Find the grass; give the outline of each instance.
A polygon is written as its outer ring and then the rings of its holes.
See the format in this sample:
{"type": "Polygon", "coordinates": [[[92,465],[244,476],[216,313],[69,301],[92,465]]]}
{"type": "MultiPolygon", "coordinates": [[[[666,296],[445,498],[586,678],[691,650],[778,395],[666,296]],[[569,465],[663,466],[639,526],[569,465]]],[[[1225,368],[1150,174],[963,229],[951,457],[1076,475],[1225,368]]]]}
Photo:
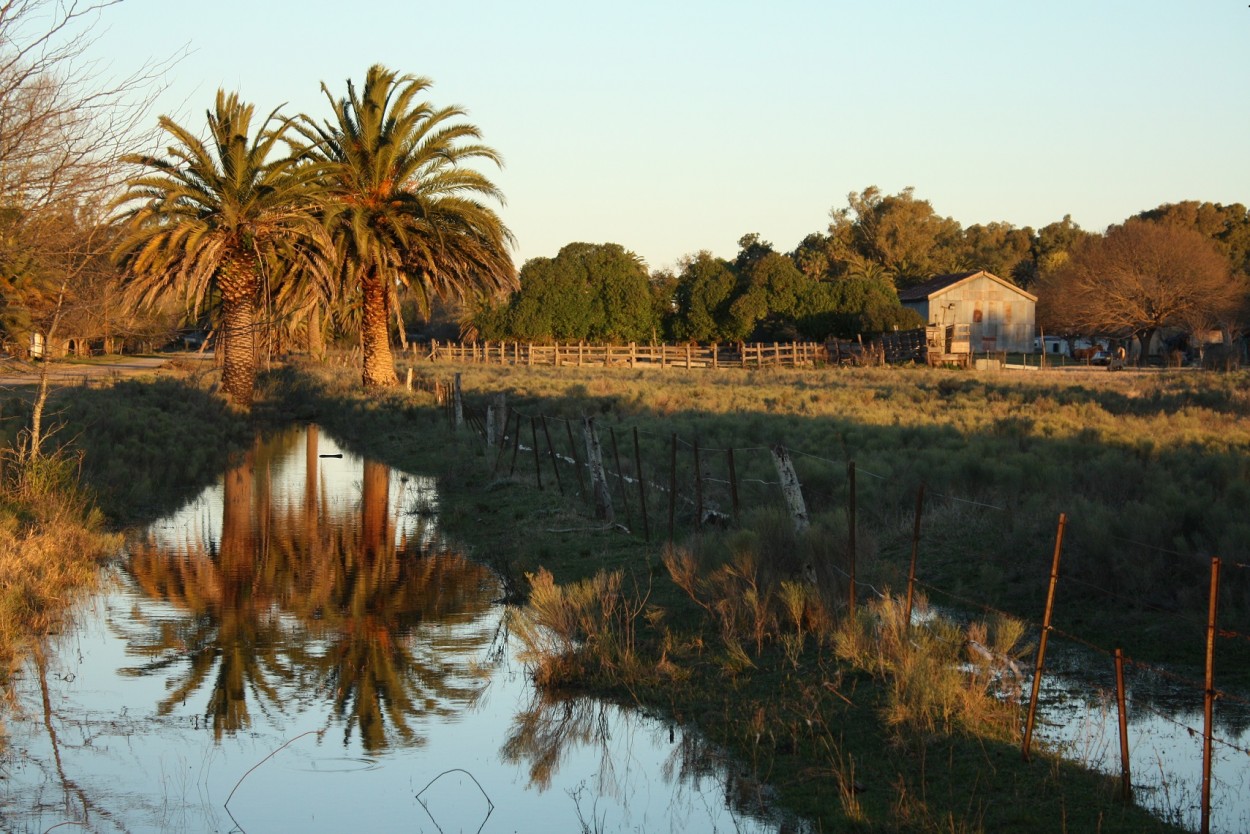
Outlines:
{"type": "MultiPolygon", "coordinates": [[[[550,687],[586,689],[660,709],[697,728],[743,763],[742,794],[770,801],[749,785],[773,784],[780,804],[827,829],[939,831],[1052,830],[1172,830],[1169,825],[1115,799],[1113,782],[1044,753],[1023,764],[1018,747],[1017,659],[1029,641],[1023,619],[989,611],[961,625],[935,620],[904,638],[894,594],[845,616],[848,516],[844,464],[851,456],[876,477],[861,477],[858,578],[884,591],[905,574],[916,482],[940,483],[946,497],[926,506],[922,577],[978,600],[1042,602],[1056,509],[1072,499],[1071,478],[1035,481],[1014,470],[1021,464],[1083,477],[1075,464],[1105,453],[1107,466],[1130,467],[1147,435],[1167,464],[1161,476],[1193,477],[1198,464],[1184,455],[1207,455],[1234,469],[1243,463],[1247,431],[1237,418],[1242,392],[1222,379],[1120,381],[1110,391],[1031,376],[1028,383],[930,371],[774,372],[713,376],[602,371],[577,374],[460,367],[470,407],[503,390],[522,413],[568,419],[593,414],[604,432],[615,427],[623,458],[632,457],[632,429],[639,428],[644,481],[668,483],[672,432],[698,440],[707,466],[715,450],[738,449],[739,477],[768,479],[769,458],[744,451],[777,440],[822,454],[797,460],[811,510],[810,530],[796,534],[777,498],[743,500],[740,524],[696,530],[686,486],[677,514],[678,540],[665,546],[666,497],[651,495],[652,543],[594,522],[568,463],[558,492],[539,427],[544,490],[537,490],[530,451],[490,453],[467,430],[455,435],[444,410],[427,391],[359,395],[351,380],[318,371],[289,369],[269,377],[274,419],[314,419],[363,452],[409,470],[440,473],[443,528],[499,568],[532,603],[520,624],[536,675],[550,687]],[[1013,587],[1014,577],[1036,574],[1027,594],[1013,587]],[[1201,411],[1178,421],[1171,412],[1177,407],[1201,411]],[[1033,568],[1013,568],[1003,551],[1033,568]],[[1180,439],[1166,425],[1199,435],[1180,439]],[[1106,437],[1089,433],[1095,417],[1106,437]],[[970,500],[1006,508],[988,512],[970,500]]],[[[680,481],[690,484],[692,441],[681,444],[680,481]]],[[[450,378],[452,369],[418,366],[418,379],[450,378]]],[[[558,452],[571,458],[561,425],[548,425],[558,452]]],[[[1113,478],[1096,468],[1084,477],[1113,478]]]]}
{"type": "MultiPolygon", "coordinates": [[[[641,515],[631,480],[616,516],[633,534],[594,521],[569,463],[557,490],[548,456],[537,458],[545,488],[537,489],[532,451],[489,452],[469,431],[452,432],[442,406],[428,390],[362,394],[351,371],[291,366],[266,375],[254,420],[274,425],[315,420],[357,451],[406,470],[439,474],[442,528],[503,574],[514,596],[531,602],[517,622],[537,677],[551,689],[588,689],[664,712],[697,728],[739,762],[732,800],[747,809],[776,802],[826,831],[1165,831],[1169,825],[1115,799],[1113,782],[1046,754],[1020,760],[1014,670],[1041,609],[1057,513],[1072,517],[1060,591],[1059,624],[1098,642],[1124,639],[1132,655],[1158,661],[1200,652],[1201,617],[1193,635],[1176,633],[1205,607],[1203,561],[1214,552],[1243,563],[1247,536],[1239,512],[1249,474],[1246,378],[1197,375],[1015,376],[890,369],[700,373],[598,370],[582,372],[417,365],[419,384],[461,373],[472,411],[500,391],[526,416],[546,415],[557,452],[571,457],[562,420],[594,415],[607,451],[647,485],[651,541],[640,537],[641,515]],[[907,624],[895,593],[905,580],[916,486],[927,486],[919,574],[936,602],[973,601],[968,619],[907,624]],[[768,443],[791,448],[812,521],[797,533],[776,493],[768,443]],[[854,617],[847,612],[850,523],[846,464],[858,464],[856,572],[862,595],[854,617]],[[741,489],[737,523],[698,526],[696,497],[728,519],[727,459],[732,448],[741,489]],[[679,435],[674,542],[666,542],[673,433],[679,435]]],[[[211,478],[250,428],[189,379],[81,390],[63,411],[84,457],[83,471],[116,522],[152,517],[211,478]],[[188,468],[172,464],[190,450],[188,468]]],[[[1235,577],[1225,588],[1224,612],[1237,619],[1249,609],[1246,584],[1235,577]]]]}
{"type": "Polygon", "coordinates": [[[0,478],[0,687],[5,685],[25,655],[42,637],[60,628],[71,603],[95,585],[100,559],[114,553],[120,545],[120,536],[104,532],[101,515],[93,510],[77,482],[77,457],[63,452],[32,459],[20,457],[9,447],[0,456],[3,474],[0,478]]]}

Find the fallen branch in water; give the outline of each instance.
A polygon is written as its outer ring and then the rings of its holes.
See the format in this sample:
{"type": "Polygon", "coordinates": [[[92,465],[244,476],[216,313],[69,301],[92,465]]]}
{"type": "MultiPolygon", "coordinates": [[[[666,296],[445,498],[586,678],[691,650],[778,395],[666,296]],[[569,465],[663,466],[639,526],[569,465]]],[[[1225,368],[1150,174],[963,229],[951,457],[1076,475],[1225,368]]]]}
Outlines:
{"type": "Polygon", "coordinates": [[[279,752],[298,740],[308,735],[315,734],[320,738],[325,730],[309,730],[290,739],[274,750],[244,773],[232,789],[223,806],[227,808],[236,790],[249,775],[267,761],[279,752]]]}

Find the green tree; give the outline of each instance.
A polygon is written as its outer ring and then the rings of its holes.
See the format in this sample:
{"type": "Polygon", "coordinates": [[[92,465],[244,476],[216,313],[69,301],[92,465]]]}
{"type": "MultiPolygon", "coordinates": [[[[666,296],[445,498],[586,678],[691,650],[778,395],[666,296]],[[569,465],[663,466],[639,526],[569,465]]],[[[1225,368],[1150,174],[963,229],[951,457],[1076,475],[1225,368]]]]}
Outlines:
{"type": "Polygon", "coordinates": [[[806,300],[817,286],[817,282],[804,275],[795,265],[790,257],[771,251],[751,257],[742,257],[748,253],[745,248],[738,260],[744,265],[739,270],[741,291],[730,307],[732,327],[735,337],[756,340],[792,340],[799,336],[796,319],[806,300]]]}
{"type": "Polygon", "coordinates": [[[1134,216],[1138,219],[1173,224],[1192,229],[1213,241],[1228,258],[1234,270],[1250,275],[1250,210],[1240,203],[1225,205],[1209,202],[1184,201],[1174,204],[1165,204],[1134,216]]]}
{"type": "MultiPolygon", "coordinates": [[[[1067,260],[1071,252],[1086,239],[1090,237],[1090,233],[1083,230],[1072,220],[1070,215],[1065,215],[1063,219],[1046,225],[1033,234],[1028,258],[1020,261],[1013,267],[1010,277],[1018,285],[1026,289],[1033,287],[1041,277],[1057,271],[1067,260]]],[[[1009,277],[1000,273],[999,277],[1009,277]]]]}
{"type": "Polygon", "coordinates": [[[675,339],[709,342],[736,338],[730,317],[730,306],[734,300],[738,279],[729,263],[704,250],[686,259],[678,278],[674,293],[675,308],[672,323],[672,334],[675,339]]]}
{"type": "Polygon", "coordinates": [[[273,112],[252,137],[253,106],[240,101],[235,94],[218,91],[214,108],[207,112],[208,143],[164,115],[158,124],[174,141],[166,158],[131,154],[123,159],[146,170],[128,179],[127,188],[118,201],[123,225],[115,255],[128,272],[129,286],[141,303],[150,305],[181,292],[196,307],[219,295],[221,306],[220,343],[224,349],[222,387],[239,406],[251,407],[256,369],[257,312],[265,282],[264,264],[279,261],[302,261],[316,269],[324,242],[309,193],[313,184],[310,169],[292,155],[278,152],[290,124],[273,112]]]}
{"type": "Polygon", "coordinates": [[[489,309],[478,316],[480,330],[494,338],[514,338],[535,341],[555,340],[638,341],[650,338],[659,323],[650,279],[639,257],[618,244],[571,243],[563,247],[554,258],[541,257],[528,260],[521,269],[519,290],[515,292],[506,307],[489,309]]]}
{"type": "Polygon", "coordinates": [[[1030,259],[1033,245],[1033,231],[1029,228],[1018,228],[1007,222],[993,222],[986,224],[975,224],[964,229],[958,255],[959,270],[964,271],[984,269],[1001,278],[1012,280],[1018,266],[1030,259]]]}
{"type": "Polygon", "coordinates": [[[299,128],[311,145],[304,150],[326,193],[325,219],[335,244],[334,294],[350,294],[356,287],[360,291],[363,382],[367,388],[398,384],[390,348],[389,326],[397,282],[413,288],[424,311],[435,298],[489,296],[515,288],[517,279],[509,250],[513,237],[495,211],[481,201],[502,202],[502,193],[485,175],[470,166],[479,161],[501,166],[501,155],[481,142],[479,129],[462,120],[466,113],[456,106],[439,108],[419,99],[431,86],[429,79],[408,75],[400,76],[380,65],[371,66],[360,91],[349,79],[346,97],[336,99],[323,83],[322,90],[330,104],[334,117],[319,124],[305,115],[299,128]]]}
{"type": "Polygon", "coordinates": [[[848,195],[848,207],[831,211],[829,234],[835,256],[847,262],[856,256],[876,262],[893,272],[899,286],[912,286],[934,275],[952,271],[957,264],[962,230],[957,221],[937,215],[928,201],[915,199],[913,188],[907,188],[896,195],[883,195],[876,186],[870,186],[861,193],[853,192],[848,195]]]}

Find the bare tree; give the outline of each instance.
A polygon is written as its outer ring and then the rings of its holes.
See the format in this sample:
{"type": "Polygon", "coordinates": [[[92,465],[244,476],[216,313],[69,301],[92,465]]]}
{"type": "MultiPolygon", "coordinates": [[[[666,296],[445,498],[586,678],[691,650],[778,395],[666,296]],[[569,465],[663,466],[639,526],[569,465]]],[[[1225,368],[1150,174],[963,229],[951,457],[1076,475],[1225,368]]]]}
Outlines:
{"type": "Polygon", "coordinates": [[[1133,220],[1110,228],[1104,236],[1090,238],[1077,247],[1065,264],[1052,273],[1043,276],[1039,284],[1039,321],[1051,331],[1134,335],[1140,342],[1142,361],[1156,332],[1165,327],[1191,328],[1198,321],[1232,322],[1244,307],[1246,286],[1234,276],[1229,262],[1211,242],[1198,233],[1175,225],[1133,220]]]}
{"type": "MultiPolygon", "coordinates": [[[[22,321],[50,347],[71,301],[74,284],[97,263],[107,241],[103,222],[109,194],[120,181],[120,156],[144,140],[141,131],[167,65],[146,64],[132,74],[116,77],[89,55],[95,22],[119,0],[0,0],[0,280],[10,309],[20,297],[22,321]]],[[[46,351],[27,454],[38,458],[41,440],[41,415],[47,396],[46,351]]],[[[11,308],[7,320],[16,320],[11,308]]]]}

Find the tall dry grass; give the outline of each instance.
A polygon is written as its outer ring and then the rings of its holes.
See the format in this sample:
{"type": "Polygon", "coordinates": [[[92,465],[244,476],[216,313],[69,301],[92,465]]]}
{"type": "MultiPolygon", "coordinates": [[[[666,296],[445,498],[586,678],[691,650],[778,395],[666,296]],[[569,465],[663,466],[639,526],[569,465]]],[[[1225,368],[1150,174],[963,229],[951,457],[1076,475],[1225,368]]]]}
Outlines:
{"type": "Polygon", "coordinates": [[[978,621],[963,627],[928,610],[922,597],[913,621],[908,622],[904,600],[891,594],[874,600],[853,618],[843,618],[833,638],[837,656],[885,682],[888,694],[881,711],[886,726],[927,734],[947,734],[964,731],[1012,742],[1017,739],[1021,675],[1018,660],[1027,647],[1020,645],[1026,628],[1022,622],[1001,615],[989,623],[978,621]]]}
{"type": "Polygon", "coordinates": [[[0,452],[3,476],[0,480],[0,686],[6,683],[32,643],[57,630],[70,606],[97,582],[99,560],[116,550],[122,538],[104,531],[100,515],[94,511],[77,483],[78,459],[65,454],[51,454],[32,459],[8,450],[0,452]]]}

